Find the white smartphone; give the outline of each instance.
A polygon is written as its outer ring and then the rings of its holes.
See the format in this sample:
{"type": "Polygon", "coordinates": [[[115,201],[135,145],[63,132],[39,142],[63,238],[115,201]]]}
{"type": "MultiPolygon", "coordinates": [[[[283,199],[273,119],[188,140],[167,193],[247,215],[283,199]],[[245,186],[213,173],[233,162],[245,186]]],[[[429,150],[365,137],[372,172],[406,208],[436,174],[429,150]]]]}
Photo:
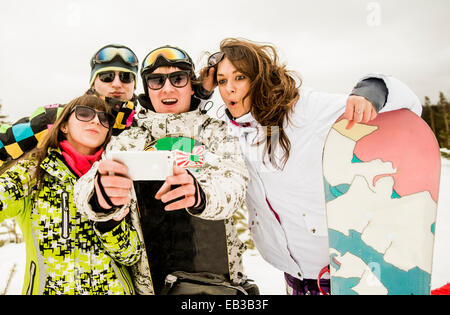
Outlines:
{"type": "Polygon", "coordinates": [[[111,151],[106,154],[107,159],[115,160],[124,164],[128,167],[130,176],[134,181],[147,180],[164,180],[169,176],[173,176],[173,165],[174,159],[171,151],[111,151]]]}

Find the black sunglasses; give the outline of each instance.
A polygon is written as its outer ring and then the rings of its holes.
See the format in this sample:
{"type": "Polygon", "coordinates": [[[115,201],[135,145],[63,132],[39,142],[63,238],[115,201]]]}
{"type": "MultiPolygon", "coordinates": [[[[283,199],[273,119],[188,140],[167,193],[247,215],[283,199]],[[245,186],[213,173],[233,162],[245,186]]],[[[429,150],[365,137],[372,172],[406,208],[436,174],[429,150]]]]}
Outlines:
{"type": "Polygon", "coordinates": [[[145,79],[149,88],[153,90],[157,90],[162,89],[165,84],[167,77],[170,82],[174,87],[179,88],[185,87],[189,81],[189,77],[190,73],[189,71],[177,71],[167,74],[158,74],[152,73],[145,76],[145,79]]]}
{"type": "MultiPolygon", "coordinates": [[[[114,81],[116,75],[116,71],[106,71],[98,74],[99,80],[105,83],[110,83],[114,81]]],[[[130,72],[126,72],[120,71],[117,73],[119,74],[119,78],[122,83],[130,83],[134,81],[134,74],[130,72]]]]}
{"type": "Polygon", "coordinates": [[[75,111],[75,117],[79,120],[84,122],[88,122],[94,119],[97,114],[99,121],[103,127],[104,127],[108,129],[114,125],[114,123],[115,119],[113,115],[105,112],[97,111],[90,107],[81,105],[77,105],[71,110],[70,114],[74,113],[75,111]]]}
{"type": "Polygon", "coordinates": [[[217,65],[220,61],[222,61],[225,55],[225,53],[223,52],[217,52],[213,54],[208,58],[207,66],[209,67],[213,67],[217,65]]]}

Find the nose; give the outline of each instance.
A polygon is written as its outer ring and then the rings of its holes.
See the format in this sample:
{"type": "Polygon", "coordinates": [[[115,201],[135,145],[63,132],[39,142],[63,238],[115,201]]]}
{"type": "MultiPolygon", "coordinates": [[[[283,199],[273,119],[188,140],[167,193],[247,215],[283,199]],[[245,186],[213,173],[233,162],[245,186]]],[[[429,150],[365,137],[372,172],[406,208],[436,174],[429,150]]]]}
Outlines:
{"type": "Polygon", "coordinates": [[[236,91],[234,84],[232,82],[228,81],[226,85],[226,89],[228,93],[234,94],[236,91]]]}
{"type": "Polygon", "coordinates": [[[112,82],[112,86],[115,87],[120,87],[122,83],[120,80],[119,73],[119,72],[116,71],[115,74],[114,80],[112,82]]]}
{"type": "Polygon", "coordinates": [[[99,125],[101,124],[99,119],[98,114],[95,114],[94,118],[90,121],[91,123],[99,125]]]}
{"type": "Polygon", "coordinates": [[[166,92],[170,92],[176,89],[169,81],[169,78],[166,78],[163,86],[161,89],[161,90],[166,92]]]}

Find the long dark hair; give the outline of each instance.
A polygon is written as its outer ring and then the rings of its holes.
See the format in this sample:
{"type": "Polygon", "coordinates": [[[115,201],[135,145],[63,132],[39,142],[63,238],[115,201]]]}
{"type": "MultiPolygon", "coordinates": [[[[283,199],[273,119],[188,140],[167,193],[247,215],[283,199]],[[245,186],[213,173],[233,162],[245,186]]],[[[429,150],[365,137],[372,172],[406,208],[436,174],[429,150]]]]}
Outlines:
{"type": "Polygon", "coordinates": [[[220,45],[220,49],[234,66],[239,71],[245,75],[250,79],[250,90],[244,98],[250,97],[251,103],[251,112],[253,116],[261,125],[266,127],[266,147],[263,155],[267,154],[272,165],[279,169],[283,169],[290,155],[291,144],[283,128],[293,110],[293,107],[299,98],[299,88],[301,84],[301,80],[296,73],[286,69],[285,65],[280,64],[277,52],[274,46],[269,44],[261,44],[244,39],[230,38],[225,38],[220,45]],[[277,136],[284,153],[280,165],[273,159],[274,149],[271,142],[275,142],[277,136]],[[298,79],[299,83],[298,86],[294,77],[298,79]]]}
{"type": "MultiPolygon", "coordinates": [[[[33,155],[35,157],[37,168],[35,175],[38,183],[42,180],[45,171],[39,166],[47,156],[49,148],[58,148],[60,142],[67,139],[60,129],[62,124],[67,122],[71,114],[73,108],[78,105],[88,106],[97,110],[111,113],[111,109],[105,101],[94,95],[84,95],[76,98],[69,102],[64,108],[56,121],[50,129],[42,141],[33,155]]],[[[108,133],[103,144],[98,149],[102,147],[105,148],[111,137],[113,127],[110,126],[108,133]]]]}

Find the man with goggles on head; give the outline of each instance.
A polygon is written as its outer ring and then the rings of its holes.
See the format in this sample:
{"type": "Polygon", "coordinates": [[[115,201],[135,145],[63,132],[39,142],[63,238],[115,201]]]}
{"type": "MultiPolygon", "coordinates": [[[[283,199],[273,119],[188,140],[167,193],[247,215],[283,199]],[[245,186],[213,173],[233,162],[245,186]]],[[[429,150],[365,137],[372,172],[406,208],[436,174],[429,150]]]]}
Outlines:
{"type": "MultiPolygon", "coordinates": [[[[112,44],[103,47],[97,51],[91,59],[90,64],[91,67],[90,88],[85,94],[93,94],[98,96],[105,100],[112,108],[112,112],[116,119],[113,130],[113,134],[116,135],[132,125],[135,111],[135,97],[134,92],[136,88],[136,78],[138,70],[138,59],[132,50],[125,46],[112,44]]],[[[3,145],[0,149],[0,165],[8,161],[17,159],[25,153],[34,149],[47,132],[49,127],[54,123],[65,105],[63,104],[55,104],[38,108],[31,117],[22,118],[11,126],[5,125],[1,125],[0,140],[3,145]]]]}
{"type": "Polygon", "coordinates": [[[172,176],[167,177],[165,181],[131,181],[127,169],[122,163],[104,159],[78,182],[76,204],[95,221],[107,220],[129,207],[132,221],[144,240],[147,256],[142,258],[139,263],[132,267],[136,291],[141,294],[175,294],[182,286],[178,280],[181,271],[183,278],[195,278],[199,286],[186,294],[195,294],[200,291],[212,294],[218,285],[207,285],[213,279],[225,285],[221,288],[247,293],[244,288],[254,293],[258,291],[255,286],[249,285],[243,273],[241,257],[245,247],[239,240],[232,215],[241,206],[244,199],[248,178],[247,170],[236,138],[228,136],[226,124],[207,115],[199,107],[199,100],[193,95],[205,93],[196,77],[192,60],[184,50],[170,46],[164,46],[150,52],[143,61],[141,72],[145,93],[138,97],[139,102],[146,110],[145,115],[138,120],[139,127],[134,127],[113,138],[106,151],[121,151],[170,150],[176,156],[172,176]]]}

